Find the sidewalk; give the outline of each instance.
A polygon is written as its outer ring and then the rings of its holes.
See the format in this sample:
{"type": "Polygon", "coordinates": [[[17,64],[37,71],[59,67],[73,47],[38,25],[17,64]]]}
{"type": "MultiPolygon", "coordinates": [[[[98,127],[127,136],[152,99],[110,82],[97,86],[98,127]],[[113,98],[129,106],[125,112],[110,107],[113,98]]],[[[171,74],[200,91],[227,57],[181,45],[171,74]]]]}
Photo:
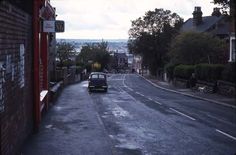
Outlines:
{"type": "Polygon", "coordinates": [[[236,102],[235,98],[232,98],[228,97],[215,93],[204,93],[199,91],[195,91],[188,88],[182,89],[184,88],[179,88],[174,86],[170,83],[158,80],[154,78],[150,78],[150,76],[145,75],[143,76],[139,75],[155,86],[161,89],[162,89],[176,93],[182,94],[183,95],[192,97],[207,101],[218,104],[229,107],[234,108],[236,109],[236,102]]]}
{"type": "Polygon", "coordinates": [[[108,136],[104,128],[103,124],[98,115],[96,108],[96,106],[90,98],[88,92],[87,94],[87,89],[83,89],[85,83],[82,82],[77,84],[71,85],[63,89],[61,94],[54,105],[53,105],[45,115],[41,123],[39,132],[31,136],[25,144],[22,149],[20,154],[23,155],[81,155],[85,154],[94,155],[100,154],[104,155],[108,155],[112,154],[112,145],[108,136]]]}

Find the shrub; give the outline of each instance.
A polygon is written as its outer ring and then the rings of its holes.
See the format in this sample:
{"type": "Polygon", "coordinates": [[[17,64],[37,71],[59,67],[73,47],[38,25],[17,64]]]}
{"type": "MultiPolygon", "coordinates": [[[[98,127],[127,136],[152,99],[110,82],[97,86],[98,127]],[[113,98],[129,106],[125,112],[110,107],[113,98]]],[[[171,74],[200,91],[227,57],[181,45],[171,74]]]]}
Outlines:
{"type": "Polygon", "coordinates": [[[191,79],[190,78],[192,74],[193,72],[194,74],[194,65],[179,65],[175,67],[174,70],[174,77],[187,79],[191,79]]]}
{"type": "Polygon", "coordinates": [[[167,74],[168,79],[173,80],[174,76],[174,69],[177,65],[178,64],[174,64],[170,63],[165,66],[165,70],[167,74]]]}
{"type": "Polygon", "coordinates": [[[224,69],[221,74],[221,78],[222,80],[234,83],[236,83],[235,81],[236,77],[235,70],[236,69],[235,64],[236,66],[235,62],[231,62],[231,63],[226,64],[224,68],[224,69]]]}
{"type": "Polygon", "coordinates": [[[84,69],[80,66],[76,66],[76,74],[80,74],[83,70],[84,69]]]}
{"type": "Polygon", "coordinates": [[[215,82],[221,78],[221,72],[223,71],[224,67],[224,65],[218,64],[199,64],[195,66],[195,74],[197,79],[200,80],[206,81],[209,82],[215,82]]]}

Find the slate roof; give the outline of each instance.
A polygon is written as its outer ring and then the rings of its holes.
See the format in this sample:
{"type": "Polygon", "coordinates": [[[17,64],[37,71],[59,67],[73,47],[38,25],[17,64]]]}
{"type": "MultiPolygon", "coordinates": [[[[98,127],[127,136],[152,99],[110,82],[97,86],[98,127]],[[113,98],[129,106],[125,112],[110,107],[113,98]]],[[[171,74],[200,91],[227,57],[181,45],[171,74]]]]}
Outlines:
{"type": "MultiPolygon", "coordinates": [[[[191,31],[200,32],[200,33],[202,32],[206,32],[211,28],[217,23],[221,21],[219,20],[223,20],[224,16],[217,17],[215,16],[204,16],[206,17],[202,17],[202,23],[196,26],[193,25],[193,18],[189,18],[183,25],[181,29],[181,32],[191,31]]],[[[229,32],[228,27],[228,23],[226,22],[224,22],[224,24],[216,28],[218,29],[213,33],[218,34],[228,34],[229,32]]]]}
{"type": "Polygon", "coordinates": [[[128,58],[126,54],[124,53],[114,53],[114,56],[118,58],[123,58],[127,59],[128,58]]]}

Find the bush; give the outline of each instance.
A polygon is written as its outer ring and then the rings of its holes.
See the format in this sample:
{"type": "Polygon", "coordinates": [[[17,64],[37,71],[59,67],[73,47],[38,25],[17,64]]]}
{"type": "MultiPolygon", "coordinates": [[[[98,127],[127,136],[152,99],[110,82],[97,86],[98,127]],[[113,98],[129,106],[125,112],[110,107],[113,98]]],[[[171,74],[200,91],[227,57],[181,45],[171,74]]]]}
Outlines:
{"type": "Polygon", "coordinates": [[[224,68],[224,69],[221,74],[221,78],[222,80],[230,82],[235,83],[236,76],[235,71],[236,67],[235,66],[235,62],[231,62],[231,63],[226,64],[224,68]]]}
{"type": "Polygon", "coordinates": [[[80,74],[83,70],[84,69],[80,66],[76,66],[76,74],[80,74]]]}
{"type": "Polygon", "coordinates": [[[174,64],[170,63],[165,66],[165,70],[167,74],[167,76],[169,80],[173,80],[174,78],[174,70],[177,65],[178,64],[174,64]]]}
{"type": "Polygon", "coordinates": [[[193,72],[194,74],[194,65],[179,65],[175,67],[174,70],[174,77],[187,79],[191,79],[190,78],[192,74],[193,72]]]}
{"type": "Polygon", "coordinates": [[[221,78],[221,74],[224,68],[224,65],[218,64],[199,64],[195,66],[195,74],[197,79],[200,80],[206,81],[209,82],[215,82],[221,78]]]}

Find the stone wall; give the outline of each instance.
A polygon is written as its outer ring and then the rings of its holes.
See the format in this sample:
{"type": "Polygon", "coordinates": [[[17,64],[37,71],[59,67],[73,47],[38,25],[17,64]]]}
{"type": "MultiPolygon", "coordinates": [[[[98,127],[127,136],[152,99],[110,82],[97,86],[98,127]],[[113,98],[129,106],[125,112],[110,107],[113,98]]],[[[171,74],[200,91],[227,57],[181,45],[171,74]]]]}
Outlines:
{"type": "Polygon", "coordinates": [[[217,81],[218,92],[219,94],[231,97],[235,97],[236,95],[236,87],[234,83],[232,83],[224,81],[218,80],[220,81],[217,81]]]}

